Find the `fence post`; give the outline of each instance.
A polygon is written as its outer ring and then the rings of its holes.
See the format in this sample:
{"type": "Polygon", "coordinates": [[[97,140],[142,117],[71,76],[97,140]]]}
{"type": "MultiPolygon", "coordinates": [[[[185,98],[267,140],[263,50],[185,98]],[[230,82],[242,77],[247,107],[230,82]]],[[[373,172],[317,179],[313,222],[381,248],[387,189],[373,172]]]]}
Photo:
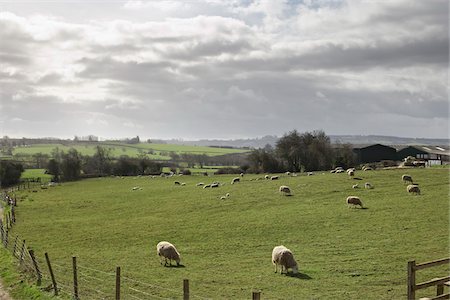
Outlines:
{"type": "Polygon", "coordinates": [[[188,279],[184,279],[183,282],[183,300],[189,300],[189,281],[188,279]]]}
{"type": "Polygon", "coordinates": [[[0,231],[1,241],[3,244],[4,238],[4,230],[2,218],[0,218],[0,231]]]}
{"type": "Polygon", "coordinates": [[[407,293],[407,299],[410,300],[415,300],[415,284],[416,286],[415,277],[415,268],[416,264],[415,261],[409,261],[408,264],[408,274],[407,293]]]}
{"type": "Polygon", "coordinates": [[[117,268],[116,266],[116,298],[114,299],[119,300],[120,300],[120,272],[121,270],[119,265],[117,268]]]}
{"type": "Polygon", "coordinates": [[[77,268],[76,257],[74,256],[72,257],[73,267],[73,277],[74,283],[73,281],[74,287],[74,298],[75,300],[79,300],[78,291],[77,271],[77,268]]]}
{"type": "Polygon", "coordinates": [[[21,251],[20,256],[19,258],[21,262],[24,260],[25,243],[25,240],[23,240],[21,251]]]}
{"type": "Polygon", "coordinates": [[[13,255],[16,259],[17,258],[16,253],[17,245],[18,237],[17,235],[14,242],[13,251],[13,255]]]}
{"type": "Polygon", "coordinates": [[[52,284],[53,282],[54,295],[57,296],[58,294],[57,284],[55,278],[51,265],[49,257],[47,252],[46,251],[45,256],[49,270],[49,272],[51,276],[52,284]]]}
{"type": "Polygon", "coordinates": [[[34,268],[35,268],[37,277],[37,285],[40,286],[41,284],[41,282],[42,276],[38,266],[37,262],[35,258],[34,251],[31,249],[29,249],[29,254],[32,260],[34,268]]]}
{"type": "Polygon", "coordinates": [[[6,231],[4,233],[4,247],[7,248],[8,246],[8,239],[9,231],[7,228],[6,231]]]}
{"type": "Polygon", "coordinates": [[[259,291],[253,291],[252,294],[252,300],[260,300],[261,292],[259,291]]]}

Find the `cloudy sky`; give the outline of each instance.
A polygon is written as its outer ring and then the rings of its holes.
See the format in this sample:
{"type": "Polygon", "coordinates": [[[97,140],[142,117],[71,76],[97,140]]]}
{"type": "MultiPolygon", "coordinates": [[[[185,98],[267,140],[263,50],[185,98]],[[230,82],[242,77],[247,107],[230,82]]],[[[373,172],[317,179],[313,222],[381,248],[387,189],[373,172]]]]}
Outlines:
{"type": "Polygon", "coordinates": [[[449,59],[449,13],[447,0],[287,0],[264,0],[110,1],[104,0],[0,1],[0,134],[12,137],[71,137],[92,134],[105,138],[129,137],[138,135],[142,138],[225,139],[281,135],[293,129],[303,132],[320,129],[329,134],[373,134],[414,137],[447,138],[449,127],[448,75],[449,59]]]}

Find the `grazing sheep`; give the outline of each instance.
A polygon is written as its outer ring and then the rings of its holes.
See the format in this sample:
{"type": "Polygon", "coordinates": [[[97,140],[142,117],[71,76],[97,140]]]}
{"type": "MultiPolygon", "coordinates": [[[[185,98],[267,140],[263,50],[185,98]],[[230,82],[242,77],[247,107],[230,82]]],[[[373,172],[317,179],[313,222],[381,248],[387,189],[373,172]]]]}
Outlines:
{"type": "Polygon", "coordinates": [[[213,188],[219,187],[219,183],[215,182],[211,184],[210,187],[213,188]]]}
{"type": "Polygon", "coordinates": [[[288,176],[289,176],[292,174],[288,171],[284,173],[288,176]]]}
{"type": "Polygon", "coordinates": [[[172,265],[171,261],[174,260],[177,264],[178,267],[180,264],[180,255],[175,246],[170,243],[166,241],[162,241],[157,244],[156,249],[157,247],[157,253],[160,258],[160,263],[162,264],[163,257],[165,261],[164,266],[167,266],[167,260],[169,260],[169,264],[172,265]]]}
{"type": "Polygon", "coordinates": [[[307,176],[311,176],[315,174],[313,172],[309,172],[308,171],[307,176]]]}
{"type": "Polygon", "coordinates": [[[354,189],[355,189],[359,188],[358,184],[356,184],[351,187],[354,189]]]}
{"type": "Polygon", "coordinates": [[[294,177],[295,177],[299,176],[295,173],[292,173],[293,178],[294,177]]]}
{"type": "Polygon", "coordinates": [[[270,180],[277,180],[280,178],[277,176],[272,176],[271,175],[270,180]]]}
{"type": "Polygon", "coordinates": [[[264,179],[265,178],[267,181],[269,179],[269,175],[265,175],[264,179]]]}
{"type": "Polygon", "coordinates": [[[351,177],[353,177],[355,173],[354,170],[347,170],[347,174],[351,177]]]}
{"type": "Polygon", "coordinates": [[[410,184],[412,185],[408,185],[407,188],[408,193],[410,193],[418,195],[420,194],[420,189],[418,185],[410,184]]]}
{"type": "Polygon", "coordinates": [[[354,206],[359,205],[362,209],[363,207],[363,205],[359,197],[355,196],[348,196],[346,200],[348,206],[350,205],[354,206]]]}
{"type": "Polygon", "coordinates": [[[285,195],[291,195],[291,191],[289,187],[284,185],[283,185],[279,187],[279,192],[285,195]]]}
{"type": "Polygon", "coordinates": [[[211,184],[207,184],[209,185],[205,185],[204,184],[203,189],[207,188],[210,188],[211,186],[211,184]]]}
{"type": "Polygon", "coordinates": [[[227,198],[230,197],[230,193],[226,193],[226,195],[225,195],[227,198]]]}
{"type": "Polygon", "coordinates": [[[366,182],[365,184],[365,188],[367,189],[371,189],[374,187],[370,184],[372,183],[366,182]]]}
{"type": "Polygon", "coordinates": [[[244,175],[244,173],[240,173],[240,176],[243,177],[244,175]]]}
{"type": "Polygon", "coordinates": [[[196,186],[202,186],[206,185],[202,182],[198,183],[197,182],[196,186]]]}
{"type": "Polygon", "coordinates": [[[132,188],[133,191],[138,190],[142,190],[142,188],[138,186],[136,186],[132,188]]]}
{"type": "Polygon", "coordinates": [[[183,182],[182,184],[181,182],[181,186],[185,186],[187,184],[183,182]]]}
{"type": "Polygon", "coordinates": [[[236,177],[232,179],[231,184],[233,184],[237,182],[240,182],[240,178],[238,177],[236,177]]]}
{"type": "Polygon", "coordinates": [[[405,183],[410,182],[408,183],[413,184],[413,180],[411,176],[406,174],[404,174],[403,176],[402,174],[402,179],[403,183],[405,183]]]}
{"type": "Polygon", "coordinates": [[[292,253],[289,249],[282,245],[273,248],[272,255],[272,262],[275,266],[275,273],[277,273],[279,264],[281,268],[280,274],[283,274],[283,270],[287,273],[288,273],[288,269],[291,268],[294,274],[298,274],[298,266],[296,261],[292,253]]]}
{"type": "Polygon", "coordinates": [[[225,200],[226,198],[226,196],[221,196],[220,198],[221,200],[225,200]]]}
{"type": "Polygon", "coordinates": [[[367,171],[374,170],[372,168],[368,166],[364,166],[362,169],[363,171],[367,171]]]}

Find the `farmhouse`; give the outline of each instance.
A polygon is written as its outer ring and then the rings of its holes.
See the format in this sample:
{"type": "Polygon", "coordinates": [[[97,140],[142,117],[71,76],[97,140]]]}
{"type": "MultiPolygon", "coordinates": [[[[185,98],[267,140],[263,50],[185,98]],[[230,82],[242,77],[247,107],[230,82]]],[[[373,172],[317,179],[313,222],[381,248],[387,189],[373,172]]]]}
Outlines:
{"type": "Polygon", "coordinates": [[[360,148],[354,148],[353,151],[356,154],[358,163],[366,163],[379,162],[384,160],[388,160],[397,161],[397,152],[395,148],[379,144],[375,144],[366,147],[360,148]]]}
{"type": "Polygon", "coordinates": [[[410,156],[417,158],[418,160],[422,160],[426,162],[427,166],[436,165],[441,165],[445,163],[450,163],[450,146],[409,146],[399,150],[397,153],[397,160],[402,160],[407,157],[410,156]]]}

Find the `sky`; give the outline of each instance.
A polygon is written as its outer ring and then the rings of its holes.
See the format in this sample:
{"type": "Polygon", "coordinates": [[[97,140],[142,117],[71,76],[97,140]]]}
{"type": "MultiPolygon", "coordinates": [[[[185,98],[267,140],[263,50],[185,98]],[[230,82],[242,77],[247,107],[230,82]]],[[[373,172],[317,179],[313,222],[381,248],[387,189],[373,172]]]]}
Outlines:
{"type": "Polygon", "coordinates": [[[423,138],[449,138],[448,70],[449,66],[449,5],[447,0],[305,0],[301,1],[263,0],[110,1],[102,0],[0,1],[0,135],[14,137],[53,137],[70,138],[92,134],[104,138],[118,138],[131,137],[192,140],[253,138],[268,135],[282,135],[294,129],[300,132],[322,130],[329,135],[382,135],[423,138]]]}

